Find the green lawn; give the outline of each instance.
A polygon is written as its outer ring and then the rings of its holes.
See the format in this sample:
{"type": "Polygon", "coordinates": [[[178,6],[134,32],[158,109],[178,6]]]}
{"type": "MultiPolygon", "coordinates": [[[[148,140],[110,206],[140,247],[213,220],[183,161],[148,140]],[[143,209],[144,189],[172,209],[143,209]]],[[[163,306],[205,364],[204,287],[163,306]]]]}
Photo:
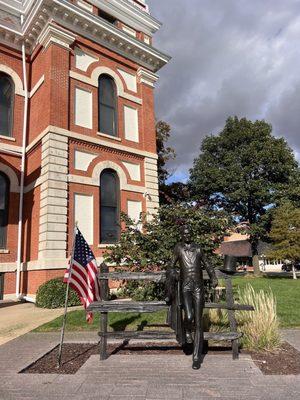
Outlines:
{"type": "Polygon", "coordinates": [[[244,288],[248,283],[252,285],[255,290],[268,290],[270,287],[277,301],[277,311],[281,327],[285,328],[290,327],[300,327],[300,279],[294,280],[290,278],[275,277],[261,278],[254,278],[251,277],[247,278],[238,278],[234,279],[234,285],[244,288]]]}
{"type": "MultiPolygon", "coordinates": [[[[252,285],[255,290],[267,290],[271,288],[277,300],[277,304],[278,314],[281,326],[285,328],[290,327],[300,327],[300,279],[296,280],[289,278],[280,278],[276,277],[264,278],[238,278],[234,279],[234,284],[235,288],[239,287],[244,288],[248,283],[252,285]]],[[[146,324],[151,324],[156,323],[160,324],[165,322],[166,317],[166,313],[162,311],[161,312],[146,314],[133,314],[109,313],[109,323],[110,329],[114,331],[142,329],[146,324]]],[[[85,320],[85,311],[78,310],[68,313],[66,331],[97,331],[99,328],[99,316],[95,315],[93,324],[87,324],[85,320]]],[[[48,332],[60,330],[62,323],[62,316],[52,321],[37,328],[35,332],[48,332]]]]}
{"type": "MultiPolygon", "coordinates": [[[[141,314],[131,313],[109,313],[109,326],[111,331],[136,330],[141,330],[147,324],[161,324],[165,323],[166,317],[166,312],[162,311],[155,313],[145,313],[141,314]]],[[[87,323],[85,317],[85,312],[82,310],[77,310],[68,313],[66,328],[67,331],[95,331],[99,330],[99,315],[95,313],[92,325],[87,323]]],[[[36,332],[48,332],[60,330],[62,325],[62,317],[58,317],[52,321],[41,326],[34,330],[36,332]]]]}

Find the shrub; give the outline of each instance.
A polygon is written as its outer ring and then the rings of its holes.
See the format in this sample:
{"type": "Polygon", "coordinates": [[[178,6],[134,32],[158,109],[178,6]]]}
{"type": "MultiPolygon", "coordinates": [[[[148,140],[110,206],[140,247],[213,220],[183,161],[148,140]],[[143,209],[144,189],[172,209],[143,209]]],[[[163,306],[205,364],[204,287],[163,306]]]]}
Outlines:
{"type": "MultiPolygon", "coordinates": [[[[57,308],[64,307],[65,303],[66,289],[67,285],[63,282],[62,278],[56,278],[48,281],[41,285],[38,289],[36,297],[36,306],[42,308],[54,309],[57,308]]],[[[74,290],[70,287],[69,294],[68,306],[76,306],[81,304],[80,300],[78,296],[74,290]]]]}
{"type": "MultiPolygon", "coordinates": [[[[242,347],[252,350],[269,351],[278,348],[281,342],[281,339],[279,331],[279,325],[276,308],[276,301],[272,292],[271,289],[266,292],[262,290],[255,292],[252,286],[249,283],[243,291],[239,289],[237,294],[239,299],[239,303],[252,305],[255,309],[255,311],[239,311],[235,313],[238,324],[238,330],[244,334],[241,340],[242,347]]],[[[229,330],[229,323],[227,311],[212,309],[209,310],[210,330],[212,332],[223,332],[229,330]]]]}
{"type": "Polygon", "coordinates": [[[118,292],[118,297],[129,297],[136,301],[148,301],[163,300],[165,297],[165,285],[160,283],[140,281],[128,281],[118,292]]]}

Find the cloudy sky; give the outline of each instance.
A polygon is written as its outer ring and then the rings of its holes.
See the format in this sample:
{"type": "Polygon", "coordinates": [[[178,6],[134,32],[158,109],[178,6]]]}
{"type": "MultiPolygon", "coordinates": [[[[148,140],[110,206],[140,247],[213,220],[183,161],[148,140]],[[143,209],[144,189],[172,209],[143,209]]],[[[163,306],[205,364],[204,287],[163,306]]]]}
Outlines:
{"type": "Polygon", "coordinates": [[[164,23],[163,27],[155,37],[155,46],[170,54],[173,58],[169,65],[160,70],[160,80],[156,90],[156,117],[164,120],[172,125],[172,138],[170,142],[177,152],[177,159],[169,166],[173,173],[173,180],[185,180],[194,158],[198,155],[202,138],[207,134],[219,132],[224,125],[227,117],[233,115],[250,119],[264,119],[272,124],[275,135],[285,137],[300,160],[300,0],[147,0],[153,15],[164,23]]]}

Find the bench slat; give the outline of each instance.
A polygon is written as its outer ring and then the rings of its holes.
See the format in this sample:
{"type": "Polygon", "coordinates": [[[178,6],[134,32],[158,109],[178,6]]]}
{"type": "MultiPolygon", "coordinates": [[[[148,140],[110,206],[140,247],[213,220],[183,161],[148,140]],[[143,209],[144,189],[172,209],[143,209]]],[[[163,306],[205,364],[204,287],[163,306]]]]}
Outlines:
{"type": "MultiPolygon", "coordinates": [[[[121,272],[117,272],[101,273],[97,276],[99,280],[141,280],[157,282],[165,282],[166,278],[166,271],[156,272],[133,272],[123,271],[121,272]]],[[[230,278],[241,277],[247,274],[244,272],[237,272],[233,274],[227,274],[219,270],[215,270],[217,277],[221,279],[224,278],[230,278]]],[[[203,270],[203,276],[204,280],[210,280],[209,276],[206,270],[203,270]]]]}
{"type": "MultiPolygon", "coordinates": [[[[98,302],[93,302],[87,309],[87,311],[96,312],[125,312],[150,313],[162,310],[167,310],[169,307],[165,302],[161,301],[141,302],[127,301],[102,301],[98,302]]],[[[230,306],[225,303],[205,303],[205,308],[214,309],[240,310],[250,311],[254,310],[253,306],[247,305],[234,304],[230,306]]]]}
{"type": "MultiPolygon", "coordinates": [[[[139,339],[148,340],[146,339],[155,340],[169,340],[176,339],[175,334],[171,332],[155,331],[121,331],[119,332],[109,332],[106,334],[99,332],[99,336],[102,337],[106,335],[107,338],[114,339],[120,339],[118,338],[127,339],[139,339]]],[[[242,337],[242,333],[238,332],[221,332],[217,333],[211,332],[204,332],[204,340],[214,340],[221,341],[232,340],[236,340],[242,337]]]]}

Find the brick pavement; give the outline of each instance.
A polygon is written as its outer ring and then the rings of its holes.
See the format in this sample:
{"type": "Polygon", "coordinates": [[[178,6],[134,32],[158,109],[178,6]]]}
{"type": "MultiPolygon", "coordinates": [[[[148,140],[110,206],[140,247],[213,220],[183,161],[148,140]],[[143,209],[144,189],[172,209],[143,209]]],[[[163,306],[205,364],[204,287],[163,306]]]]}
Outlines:
{"type": "MultiPolygon", "coordinates": [[[[238,361],[233,361],[230,355],[219,355],[215,354],[206,356],[204,364],[199,371],[191,370],[191,356],[169,354],[155,355],[114,355],[104,362],[100,362],[98,356],[92,356],[75,375],[40,375],[18,374],[20,370],[52,348],[58,343],[59,337],[57,333],[42,334],[30,333],[0,346],[0,372],[1,376],[0,395],[0,400],[46,400],[50,399],[77,400],[157,400],[171,399],[176,400],[204,400],[208,399],[241,400],[277,400],[282,399],[295,400],[300,398],[300,376],[264,376],[247,355],[242,355],[238,361]]],[[[67,341],[92,341],[95,337],[95,333],[67,334],[67,341]]],[[[300,335],[300,330],[294,336],[300,335]]]]}

